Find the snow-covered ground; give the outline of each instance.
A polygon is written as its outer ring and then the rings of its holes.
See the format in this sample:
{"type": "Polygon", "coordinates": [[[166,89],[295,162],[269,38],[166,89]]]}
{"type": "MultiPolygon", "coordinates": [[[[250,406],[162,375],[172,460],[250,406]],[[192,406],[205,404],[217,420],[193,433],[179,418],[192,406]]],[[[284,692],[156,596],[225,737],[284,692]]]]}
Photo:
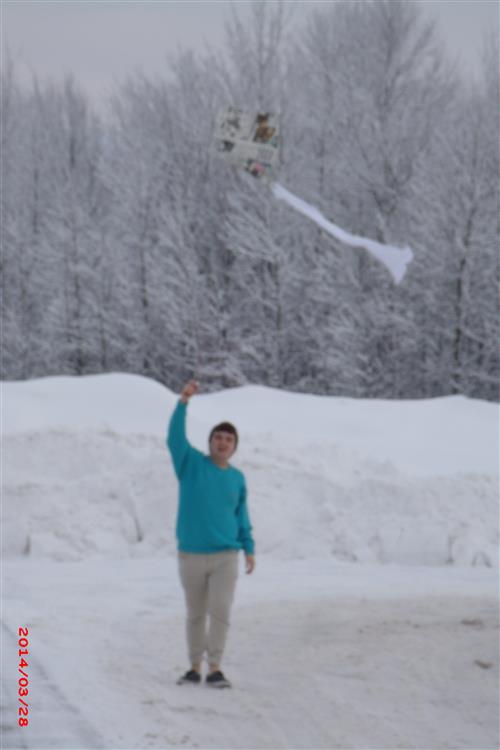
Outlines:
{"type": "Polygon", "coordinates": [[[458,748],[492,748],[498,746],[498,406],[458,397],[418,401],[364,401],[293,394],[254,386],[194,397],[189,407],[188,433],[192,443],[203,451],[210,426],[226,418],[238,425],[241,444],[234,461],[246,473],[258,564],[252,576],[241,574],[223,667],[235,684],[232,692],[174,685],[176,676],[185,669],[184,604],[177,576],[174,535],[177,486],[164,441],[165,428],[177,396],[146,378],[117,374],[79,378],[53,378],[3,385],[2,583],[3,748],[458,748]],[[17,726],[17,627],[30,627],[30,725],[22,729],[17,726]]]}

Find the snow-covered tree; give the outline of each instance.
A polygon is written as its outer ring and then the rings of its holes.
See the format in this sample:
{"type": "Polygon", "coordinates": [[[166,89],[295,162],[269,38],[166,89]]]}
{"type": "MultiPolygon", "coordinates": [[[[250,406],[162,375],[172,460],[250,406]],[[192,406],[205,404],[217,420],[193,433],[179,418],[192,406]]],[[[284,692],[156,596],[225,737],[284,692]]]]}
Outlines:
{"type": "Polygon", "coordinates": [[[232,11],[227,25],[226,56],[208,50],[202,57],[186,52],[171,57],[166,74],[153,79],[137,73],[117,89],[108,117],[98,118],[74,80],[20,89],[11,63],[2,71],[2,261],[3,377],[24,378],[43,374],[128,370],[151,376],[174,388],[193,375],[212,388],[252,382],[315,392],[358,396],[415,397],[457,392],[496,399],[499,367],[497,290],[498,202],[498,66],[494,45],[490,45],[481,83],[472,89],[449,69],[431,23],[425,21],[418,3],[399,0],[355,1],[327,4],[294,29],[289,4],[260,2],[232,11]],[[210,148],[216,113],[228,105],[273,111],[282,116],[281,183],[348,231],[393,244],[410,244],[416,256],[403,283],[398,288],[364,250],[345,247],[273,196],[265,185],[228,167],[210,148]]]}
{"type": "Polygon", "coordinates": [[[426,357],[427,375],[442,392],[480,393],[495,398],[498,393],[499,374],[498,339],[498,276],[497,253],[499,238],[498,205],[498,71],[495,54],[486,57],[482,84],[458,93],[441,130],[436,136],[430,161],[424,168],[419,203],[425,216],[425,230],[429,250],[426,259],[429,270],[422,282],[428,303],[424,308],[435,337],[430,341],[431,355],[426,357]]]}

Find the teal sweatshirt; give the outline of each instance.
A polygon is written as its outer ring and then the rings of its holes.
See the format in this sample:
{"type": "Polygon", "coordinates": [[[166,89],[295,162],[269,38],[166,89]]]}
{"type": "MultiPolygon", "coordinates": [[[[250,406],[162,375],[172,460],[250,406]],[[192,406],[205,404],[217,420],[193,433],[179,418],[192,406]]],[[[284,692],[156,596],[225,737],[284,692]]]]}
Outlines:
{"type": "Polygon", "coordinates": [[[231,466],[224,469],[213,462],[210,456],[204,454],[191,446],[187,439],[185,428],[187,405],[179,401],[171,418],[166,442],[171,454],[176,475],[179,481],[179,502],[176,529],[179,551],[191,553],[213,553],[231,549],[244,549],[246,554],[254,554],[254,547],[247,507],[245,478],[242,472],[231,466]]]}

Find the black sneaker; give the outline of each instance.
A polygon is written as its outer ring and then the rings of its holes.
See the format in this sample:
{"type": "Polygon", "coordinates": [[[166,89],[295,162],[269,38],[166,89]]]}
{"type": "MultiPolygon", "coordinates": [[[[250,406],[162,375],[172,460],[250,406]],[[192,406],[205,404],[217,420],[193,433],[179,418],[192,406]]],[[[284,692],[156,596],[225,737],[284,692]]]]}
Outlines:
{"type": "Polygon", "coordinates": [[[219,688],[228,688],[232,687],[231,683],[227,679],[221,671],[218,670],[206,676],[206,682],[208,686],[219,688]]]}
{"type": "Polygon", "coordinates": [[[201,675],[195,670],[189,670],[182,676],[177,680],[177,685],[188,684],[196,684],[200,683],[201,679],[201,675]]]}

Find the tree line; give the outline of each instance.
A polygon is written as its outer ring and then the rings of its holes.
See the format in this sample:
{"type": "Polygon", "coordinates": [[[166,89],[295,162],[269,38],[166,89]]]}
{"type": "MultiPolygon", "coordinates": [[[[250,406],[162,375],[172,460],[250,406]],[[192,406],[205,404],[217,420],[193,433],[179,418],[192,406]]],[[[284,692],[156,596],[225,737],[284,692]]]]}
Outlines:
{"type": "Polygon", "coordinates": [[[62,82],[33,82],[29,89],[18,83],[15,60],[8,59],[2,71],[2,378],[10,379],[117,371],[144,374],[176,390],[193,375],[213,389],[251,383],[314,393],[358,397],[417,398],[459,393],[492,400],[498,398],[499,373],[498,324],[498,176],[499,88],[496,40],[485,41],[482,72],[474,83],[465,81],[445,56],[434,24],[425,19],[418,4],[407,0],[383,0],[374,3],[349,1],[325,5],[297,27],[289,4],[253,3],[249,19],[232,10],[226,26],[226,49],[197,55],[188,51],[171,58],[163,76],[133,75],[117,86],[104,111],[95,107],[71,76],[62,82]],[[216,113],[230,104],[249,110],[278,112],[282,125],[280,182],[346,230],[392,244],[411,246],[415,258],[399,287],[365,252],[345,247],[275,199],[260,182],[227,166],[210,148],[216,113]]]}

